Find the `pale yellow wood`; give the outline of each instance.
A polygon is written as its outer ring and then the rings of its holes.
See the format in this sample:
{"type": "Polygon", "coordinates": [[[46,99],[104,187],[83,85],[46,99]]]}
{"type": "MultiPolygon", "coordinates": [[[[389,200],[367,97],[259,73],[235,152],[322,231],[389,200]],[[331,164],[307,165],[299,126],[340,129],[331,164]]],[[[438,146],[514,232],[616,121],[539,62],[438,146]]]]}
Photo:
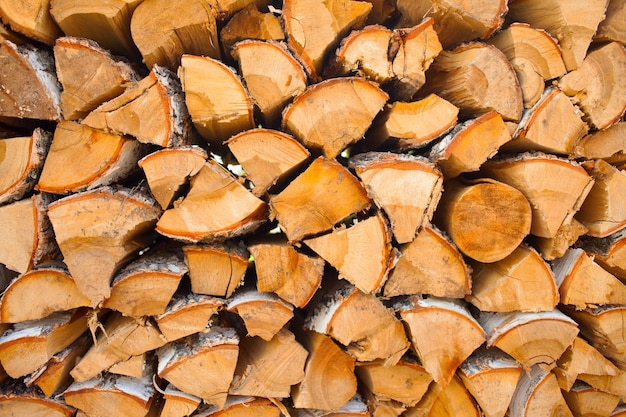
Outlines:
{"type": "Polygon", "coordinates": [[[171,342],[192,334],[204,331],[208,326],[216,313],[222,309],[225,303],[225,300],[215,297],[197,294],[190,294],[186,296],[174,296],[171,302],[168,306],[165,312],[155,317],[155,321],[160,331],[167,341],[171,342]]]}
{"type": "Polygon", "coordinates": [[[409,408],[404,412],[403,416],[408,417],[447,416],[464,417],[480,417],[481,413],[475,401],[469,392],[464,386],[458,376],[454,375],[445,388],[437,384],[431,384],[427,392],[417,406],[409,408]]]}
{"type": "Polygon", "coordinates": [[[50,0],[29,0],[25,1],[15,0],[8,0],[0,3],[0,16],[4,22],[9,25],[12,29],[26,36],[47,44],[52,45],[57,37],[63,35],[50,13],[50,0]]]}
{"type": "Polygon", "coordinates": [[[248,256],[244,251],[235,249],[228,246],[212,245],[205,246],[187,246],[183,247],[186,262],[188,266],[192,292],[199,294],[213,295],[220,297],[230,297],[235,289],[241,284],[248,265],[248,256]]]}
{"type": "Polygon", "coordinates": [[[624,150],[626,147],[626,122],[618,122],[603,130],[593,131],[576,143],[574,150],[574,155],[590,159],[597,159],[601,158],[611,163],[622,163],[626,158],[624,150]]]}
{"type": "Polygon", "coordinates": [[[534,366],[527,372],[523,372],[512,399],[509,413],[510,417],[535,416],[543,415],[548,416],[574,417],[564,399],[555,376],[553,373],[544,370],[538,366],[534,366]]]}
{"type": "Polygon", "coordinates": [[[60,401],[54,399],[44,398],[37,394],[30,393],[28,394],[14,394],[10,392],[6,392],[0,395],[0,413],[16,417],[27,417],[40,415],[44,415],[48,417],[70,417],[74,415],[75,409],[60,401]]]}
{"type": "Polygon", "coordinates": [[[609,416],[621,400],[620,396],[596,390],[585,383],[579,382],[573,386],[571,390],[562,392],[564,398],[573,415],[577,417],[598,416],[609,416]]]}
{"type": "Polygon", "coordinates": [[[236,314],[243,320],[247,334],[250,337],[257,336],[266,341],[270,341],[294,316],[293,306],[282,300],[276,295],[272,293],[262,293],[252,289],[242,289],[233,295],[226,306],[226,310],[236,314]]]}
{"type": "Polygon", "coordinates": [[[608,242],[608,247],[596,255],[595,260],[607,270],[618,277],[623,281],[626,279],[626,237],[624,229],[623,229],[607,238],[608,242]]]}
{"type": "Polygon", "coordinates": [[[220,40],[225,54],[231,54],[233,46],[238,42],[251,39],[270,41],[282,41],[286,38],[281,25],[280,16],[270,12],[264,13],[259,10],[256,4],[251,3],[231,17],[220,31],[220,40]]]}
{"type": "Polygon", "coordinates": [[[145,352],[143,354],[131,356],[129,359],[117,363],[108,368],[107,371],[109,373],[136,378],[141,378],[147,370],[146,366],[147,364],[147,356],[145,352]]]}
{"type": "Polygon", "coordinates": [[[533,243],[532,244],[541,254],[546,261],[550,261],[563,256],[570,246],[571,246],[582,236],[587,233],[588,229],[581,223],[575,219],[571,219],[569,223],[563,224],[552,238],[545,238],[533,236],[528,240],[533,243]]]}
{"type": "Polygon", "coordinates": [[[605,18],[600,23],[594,36],[594,40],[604,41],[608,40],[613,41],[621,41],[622,43],[626,43],[626,4],[619,0],[609,0],[607,9],[605,13],[605,18]]]}
{"type": "Polygon", "coordinates": [[[199,398],[183,392],[175,388],[172,384],[168,384],[163,393],[164,403],[159,415],[159,417],[184,417],[193,413],[199,406],[202,400],[199,398]]]}

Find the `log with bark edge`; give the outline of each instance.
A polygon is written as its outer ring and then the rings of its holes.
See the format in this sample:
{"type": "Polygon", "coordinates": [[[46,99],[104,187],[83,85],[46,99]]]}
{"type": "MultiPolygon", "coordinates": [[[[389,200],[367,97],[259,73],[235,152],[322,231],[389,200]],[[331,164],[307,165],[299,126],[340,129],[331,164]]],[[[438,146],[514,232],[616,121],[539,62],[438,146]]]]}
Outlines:
{"type": "Polygon", "coordinates": [[[595,256],[594,260],[596,260],[602,267],[622,280],[626,280],[626,231],[623,229],[603,239],[593,239],[581,240],[581,247],[591,254],[595,256]]]}
{"type": "Polygon", "coordinates": [[[620,396],[596,390],[584,382],[577,382],[571,390],[562,392],[564,398],[573,415],[577,417],[590,416],[609,416],[616,407],[620,401],[620,396]]]}
{"type": "Polygon", "coordinates": [[[280,18],[271,12],[266,13],[260,12],[256,4],[252,2],[236,13],[232,16],[220,31],[220,39],[224,54],[231,54],[233,46],[240,41],[251,40],[277,41],[281,41],[285,40],[285,35],[282,28],[280,18]]]}
{"type": "Polygon", "coordinates": [[[243,320],[247,334],[250,337],[257,336],[266,341],[270,341],[294,316],[293,306],[284,301],[275,294],[271,293],[263,293],[258,291],[253,288],[245,288],[236,292],[229,300],[225,310],[236,314],[243,320]]]}
{"type": "Polygon", "coordinates": [[[522,372],[521,377],[511,401],[509,416],[514,417],[548,415],[553,416],[574,417],[567,405],[559,388],[558,383],[554,374],[541,368],[540,366],[534,366],[527,372],[522,372]]]}
{"type": "Polygon", "coordinates": [[[569,223],[561,225],[553,238],[544,238],[535,236],[531,236],[529,240],[540,253],[547,262],[563,256],[570,246],[574,245],[578,240],[581,237],[587,233],[588,229],[581,223],[574,218],[569,223]]]}
{"type": "Polygon", "coordinates": [[[175,388],[172,384],[168,384],[166,388],[162,391],[163,399],[163,406],[160,411],[159,417],[182,417],[190,415],[196,410],[202,401],[200,398],[186,393],[175,388]]]}
{"type": "Polygon", "coordinates": [[[107,372],[118,375],[140,378],[147,372],[151,371],[150,367],[152,364],[152,357],[148,357],[148,353],[142,353],[137,355],[132,356],[128,359],[117,363],[108,368],[107,372]]]}
{"type": "Polygon", "coordinates": [[[0,4],[0,16],[4,22],[8,24],[13,30],[35,40],[51,45],[53,44],[55,39],[63,34],[53,19],[48,8],[50,1],[40,0],[30,0],[26,1],[10,0],[0,4]]]}
{"type": "Polygon", "coordinates": [[[10,383],[6,383],[1,387],[0,398],[0,414],[18,417],[24,417],[40,415],[44,415],[48,417],[71,417],[75,415],[76,410],[61,400],[50,398],[46,398],[35,388],[29,388],[25,387],[18,381],[10,381],[10,383]]]}
{"type": "Polygon", "coordinates": [[[626,139],[626,121],[618,122],[603,130],[595,131],[587,135],[576,143],[573,154],[577,157],[581,157],[587,159],[602,159],[623,169],[626,161],[624,137],[626,139]]]}
{"type": "Polygon", "coordinates": [[[198,417],[235,417],[248,415],[252,415],[260,417],[280,417],[282,411],[277,404],[281,404],[276,401],[277,400],[251,396],[240,396],[230,395],[223,407],[211,406],[200,406],[198,410],[194,415],[198,417]]]}
{"type": "Polygon", "coordinates": [[[203,331],[207,328],[217,313],[222,309],[226,302],[226,300],[220,298],[199,294],[192,293],[185,296],[174,296],[172,299],[165,312],[155,317],[155,321],[163,337],[169,342],[203,331]]]}
{"type": "Polygon", "coordinates": [[[465,387],[457,375],[453,375],[450,381],[445,388],[440,385],[435,383],[431,384],[428,390],[419,403],[414,407],[409,408],[402,416],[411,417],[434,416],[476,417],[481,416],[480,410],[474,399],[465,387]]]}

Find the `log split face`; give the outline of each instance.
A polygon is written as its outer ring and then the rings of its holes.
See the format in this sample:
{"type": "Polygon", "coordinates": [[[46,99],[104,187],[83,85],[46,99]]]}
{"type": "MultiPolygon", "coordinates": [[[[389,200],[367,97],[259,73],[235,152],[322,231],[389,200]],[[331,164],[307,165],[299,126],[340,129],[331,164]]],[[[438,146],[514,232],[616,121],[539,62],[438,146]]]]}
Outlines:
{"type": "Polygon", "coordinates": [[[105,0],[1,0],[0,15],[0,415],[175,417],[189,416],[408,417],[623,416],[626,393],[626,120],[626,30],[624,1],[492,0],[105,0]]]}

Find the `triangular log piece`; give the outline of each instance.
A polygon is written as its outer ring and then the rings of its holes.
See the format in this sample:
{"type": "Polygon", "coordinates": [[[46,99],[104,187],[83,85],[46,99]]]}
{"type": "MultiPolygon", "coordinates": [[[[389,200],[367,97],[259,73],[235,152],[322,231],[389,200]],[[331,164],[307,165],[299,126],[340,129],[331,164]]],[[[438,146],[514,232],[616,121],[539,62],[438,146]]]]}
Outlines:
{"type": "Polygon", "coordinates": [[[525,109],[533,106],[544,92],[545,82],[562,76],[567,72],[563,60],[560,47],[556,40],[545,31],[531,26],[525,23],[514,23],[485,42],[494,45],[504,53],[513,66],[518,78],[522,90],[525,109]]]}
{"type": "Polygon", "coordinates": [[[266,292],[259,292],[252,288],[236,291],[234,295],[230,298],[226,306],[226,310],[236,314],[243,319],[248,337],[257,336],[266,341],[270,341],[276,333],[277,333],[294,317],[293,306],[284,301],[275,294],[266,292]]]}
{"type": "Polygon", "coordinates": [[[438,209],[435,215],[435,222],[441,225],[442,229],[446,231],[459,250],[469,257],[479,262],[488,263],[499,261],[510,255],[521,243],[531,230],[532,216],[531,206],[522,192],[510,185],[487,178],[483,178],[467,183],[453,179],[444,183],[444,189],[438,209]]]}
{"type": "Polygon", "coordinates": [[[0,338],[0,361],[4,370],[12,378],[18,378],[31,373],[45,365],[53,355],[63,350],[87,330],[87,309],[79,309],[72,312],[59,312],[42,319],[15,324],[11,329],[4,332],[0,338]]]}
{"type": "Polygon", "coordinates": [[[185,147],[166,148],[156,151],[147,155],[138,161],[138,165],[142,169],[147,180],[150,190],[162,209],[166,210],[179,195],[184,188],[188,183],[190,178],[194,177],[204,165],[208,158],[207,152],[199,146],[185,147]]]}
{"type": "Polygon", "coordinates": [[[524,22],[535,28],[545,30],[557,39],[560,45],[564,62],[568,71],[574,70],[582,63],[599,23],[603,20],[608,1],[604,0],[587,2],[564,2],[557,0],[522,0],[510,2],[508,16],[515,21],[524,22]]]}
{"type": "MultiPolygon", "coordinates": [[[[0,46],[0,82],[3,87],[0,91],[0,116],[16,118],[22,118],[57,121],[61,119],[60,93],[61,87],[56,77],[53,56],[47,49],[35,47],[31,45],[18,46],[6,39],[0,46]]],[[[19,10],[23,8],[15,5],[19,10]]]]}
{"type": "Polygon", "coordinates": [[[366,402],[369,414],[373,416],[388,417],[399,417],[407,408],[406,406],[399,402],[391,400],[381,400],[375,397],[373,393],[366,387],[360,387],[361,394],[366,402]]]}
{"type": "Polygon", "coordinates": [[[391,232],[384,216],[380,213],[359,221],[349,227],[336,229],[329,233],[304,240],[303,242],[331,265],[338,270],[340,278],[347,280],[365,293],[378,292],[386,281],[388,272],[395,262],[395,254],[392,250],[391,241],[391,232]]]}
{"type": "Polygon", "coordinates": [[[198,407],[202,401],[202,399],[179,390],[171,384],[168,384],[166,388],[162,392],[164,402],[160,412],[159,417],[183,417],[191,415],[198,407]]]}
{"type": "Polygon", "coordinates": [[[62,113],[64,120],[75,120],[83,117],[89,112],[104,102],[112,99],[124,92],[124,84],[139,81],[140,77],[131,65],[113,56],[94,41],[89,39],[66,36],[57,39],[53,48],[56,72],[63,89],[60,96],[62,113]]]}
{"type": "Polygon", "coordinates": [[[174,73],[157,65],[152,70],[145,78],[128,86],[125,92],[115,98],[104,103],[92,111],[83,119],[82,123],[93,128],[121,134],[134,136],[139,142],[152,144],[164,147],[182,146],[191,142],[192,133],[190,119],[184,100],[180,82],[174,73]]]}
{"type": "Polygon", "coordinates": [[[218,241],[238,236],[252,231],[266,221],[267,215],[266,204],[254,195],[239,182],[233,174],[213,159],[209,159],[195,176],[191,179],[190,190],[182,200],[172,208],[165,211],[157,223],[156,230],[164,236],[190,243],[218,241]]]}
{"type": "Polygon", "coordinates": [[[232,383],[228,392],[233,395],[253,396],[282,399],[290,396],[291,387],[301,382],[304,378],[305,363],[308,355],[307,350],[295,339],[294,334],[284,328],[277,333],[269,342],[257,337],[246,338],[240,342],[240,356],[232,383]]]}
{"type": "Polygon", "coordinates": [[[149,69],[156,65],[163,66],[175,71],[180,64],[182,54],[189,54],[217,58],[221,57],[215,11],[209,1],[191,0],[183,4],[166,0],[148,0],[140,3],[133,12],[130,24],[130,28],[133,41],[141,53],[144,62],[149,69]]]}
{"type": "Polygon", "coordinates": [[[220,31],[220,39],[224,53],[228,55],[232,53],[233,46],[238,42],[250,39],[269,41],[282,41],[286,38],[281,25],[281,19],[271,12],[265,13],[259,11],[258,6],[255,2],[252,2],[232,16],[220,31]]]}
{"type": "Polygon", "coordinates": [[[55,312],[68,311],[80,307],[91,306],[91,301],[80,292],[64,264],[55,262],[31,269],[14,279],[3,292],[0,302],[0,323],[15,323],[33,320],[41,319],[55,312]]]}
{"type": "Polygon", "coordinates": [[[66,264],[80,291],[91,300],[92,306],[96,306],[110,296],[110,283],[116,270],[138,251],[149,246],[154,238],[153,228],[161,211],[154,200],[146,192],[119,187],[101,187],[94,190],[74,194],[49,204],[48,214],[66,264]]]}
{"type": "Polygon", "coordinates": [[[178,254],[170,250],[166,252],[149,252],[133,261],[117,273],[112,281],[110,297],[103,301],[102,307],[119,311],[124,315],[132,317],[153,316],[164,313],[183,276],[188,273],[188,268],[183,260],[182,252],[178,254]]]}
{"type": "Polygon", "coordinates": [[[407,354],[394,365],[390,366],[386,366],[379,362],[375,362],[361,363],[357,365],[355,372],[361,384],[365,385],[378,401],[393,401],[398,402],[408,407],[416,406],[428,389],[432,381],[432,377],[418,361],[415,357],[407,354]]]}
{"type": "Polygon", "coordinates": [[[49,260],[57,260],[61,258],[58,245],[55,240],[53,228],[46,213],[49,203],[49,198],[38,194],[0,207],[0,230],[4,230],[0,238],[0,263],[5,265],[7,269],[20,273],[25,273],[30,269],[49,260]]]}
{"type": "Polygon", "coordinates": [[[595,255],[595,260],[605,269],[615,275],[623,281],[626,280],[626,230],[624,229],[614,233],[603,239],[594,239],[590,241],[590,245],[585,245],[583,242],[583,247],[587,252],[595,255]],[[600,243],[600,247],[589,246],[594,244],[592,243],[600,243]]]}
{"type": "Polygon", "coordinates": [[[335,49],[342,38],[346,36],[351,30],[360,28],[364,25],[372,8],[372,4],[364,1],[344,1],[332,0],[328,2],[320,2],[308,0],[286,0],[283,5],[282,16],[282,22],[288,41],[288,45],[297,54],[304,64],[306,71],[312,79],[319,81],[326,60],[331,51],[335,49]]]}
{"type": "Polygon", "coordinates": [[[157,353],[159,359],[158,372],[159,377],[164,378],[174,386],[184,392],[201,398],[204,402],[222,407],[225,403],[239,354],[239,338],[233,328],[212,327],[206,332],[201,332],[160,348],[157,353]]]}
{"type": "Polygon", "coordinates": [[[72,0],[50,0],[50,13],[66,35],[95,40],[101,47],[111,51],[116,54],[125,56],[129,58],[139,58],[139,53],[131,37],[130,24],[133,13],[142,0],[107,0],[106,4],[87,2],[82,2],[78,4],[72,0]]]}
{"type": "Polygon", "coordinates": [[[62,121],[57,124],[49,151],[36,187],[38,191],[60,194],[83,191],[118,182],[126,178],[137,170],[137,161],[146,154],[147,146],[129,136],[123,136],[116,133],[109,133],[71,121],[62,121]]]}
{"type": "Polygon", "coordinates": [[[625,4],[618,0],[609,0],[604,19],[600,23],[594,35],[594,41],[621,41],[622,43],[626,43],[626,4],[625,4]]]}
{"type": "Polygon", "coordinates": [[[513,134],[513,139],[503,146],[502,150],[508,152],[541,151],[563,155],[571,155],[578,141],[588,133],[588,125],[583,121],[581,112],[562,91],[555,87],[549,87],[545,90],[542,90],[542,94],[535,104],[525,112],[524,116],[513,134]]]}
{"type": "Polygon", "coordinates": [[[345,218],[368,208],[371,203],[364,188],[357,179],[345,168],[337,162],[323,157],[317,157],[308,168],[288,185],[283,191],[270,199],[271,217],[275,218],[290,242],[296,242],[305,237],[330,230],[333,226],[345,218]],[[342,196],[338,200],[335,196],[342,196]]]}
{"type": "Polygon", "coordinates": [[[556,366],[556,362],[573,342],[579,331],[577,322],[557,310],[547,312],[526,313],[522,312],[498,313],[481,313],[478,317],[479,322],[487,334],[487,347],[497,347],[517,360],[528,372],[535,364],[548,371],[556,366]]]}
{"type": "Polygon", "coordinates": [[[168,342],[174,341],[189,335],[205,330],[210,323],[211,318],[222,309],[225,304],[225,300],[211,296],[195,294],[190,294],[186,296],[174,296],[164,313],[155,317],[156,324],[161,332],[168,342]]]}
{"type": "Polygon", "coordinates": [[[435,59],[429,71],[426,83],[419,94],[435,93],[460,108],[460,115],[467,117],[476,117],[493,110],[499,112],[504,120],[516,122],[521,119],[523,108],[523,101],[522,92],[517,79],[516,73],[504,54],[494,46],[478,42],[459,46],[455,49],[442,51],[435,59]]]}
{"type": "Polygon", "coordinates": [[[364,398],[358,393],[344,405],[337,410],[329,411],[314,409],[297,409],[293,410],[292,416],[297,417],[366,417],[371,416],[364,398]]]}
{"type": "Polygon", "coordinates": [[[587,384],[579,381],[568,391],[562,391],[562,394],[569,408],[574,416],[609,416],[616,407],[620,401],[620,396],[596,390],[587,384]]]}
{"type": "Polygon", "coordinates": [[[341,349],[330,337],[313,331],[303,331],[298,334],[298,339],[309,353],[305,366],[304,380],[292,388],[291,396],[295,408],[312,408],[324,410],[337,410],[346,404],[357,392],[357,382],[354,372],[355,360],[341,349]]]}
{"type": "Polygon", "coordinates": [[[71,417],[75,415],[76,409],[66,404],[62,399],[54,398],[46,398],[35,388],[27,388],[19,381],[10,380],[4,383],[0,388],[0,414],[16,417],[30,417],[39,415],[49,417],[71,417]]]}
{"type": "Polygon", "coordinates": [[[618,82],[626,76],[626,47],[619,42],[612,42],[590,51],[578,68],[561,77],[559,85],[565,94],[571,97],[573,102],[579,106],[587,117],[591,125],[599,129],[604,129],[619,121],[626,110],[626,88],[618,82]]]}
{"type": "Polygon", "coordinates": [[[365,294],[352,285],[346,283],[334,291],[326,293],[321,302],[317,304],[316,308],[306,319],[304,328],[328,335],[343,345],[348,353],[360,362],[372,361],[379,359],[387,365],[395,365],[410,346],[403,325],[396,317],[392,309],[388,309],[374,294],[365,294]]]}
{"type": "Polygon", "coordinates": [[[569,223],[563,224],[561,226],[557,231],[554,237],[550,238],[546,238],[534,236],[530,236],[529,241],[541,254],[546,261],[550,261],[562,257],[565,253],[579,238],[587,233],[588,229],[581,223],[574,218],[569,223]]]}
{"type": "Polygon", "coordinates": [[[487,161],[481,168],[482,172],[498,181],[508,184],[517,189],[526,197],[532,208],[532,224],[530,233],[536,236],[550,238],[555,236],[563,225],[569,223],[587,196],[593,184],[593,178],[577,163],[545,154],[539,153],[530,153],[502,159],[487,161]],[[568,182],[562,179],[568,177],[568,182]]]}
{"type": "Polygon", "coordinates": [[[277,406],[278,402],[273,399],[249,396],[242,396],[230,395],[223,407],[211,406],[200,406],[194,416],[199,417],[240,417],[248,415],[258,417],[278,417],[282,416],[281,409],[277,406]]]}
{"type": "Polygon", "coordinates": [[[149,357],[147,353],[140,353],[142,354],[132,356],[128,359],[117,363],[108,368],[107,371],[108,373],[137,378],[141,378],[147,370],[147,365],[153,363],[149,361],[153,358],[149,357]]]}
{"type": "Polygon", "coordinates": [[[482,311],[503,312],[521,311],[525,312],[552,311],[557,305],[559,301],[559,293],[551,267],[542,258],[535,250],[528,246],[522,244],[504,259],[493,263],[486,263],[470,262],[473,271],[472,276],[472,292],[465,299],[482,311]]]}
{"type": "Polygon", "coordinates": [[[0,5],[0,16],[5,24],[7,24],[15,31],[28,37],[49,45],[53,44],[55,39],[63,34],[50,13],[48,6],[49,2],[42,2],[38,0],[31,0],[24,2],[16,0],[9,0],[0,5]]]}
{"type": "Polygon", "coordinates": [[[216,245],[195,245],[183,247],[185,261],[188,266],[192,293],[203,294],[227,298],[231,296],[233,292],[243,281],[249,262],[249,253],[243,247],[223,244],[216,245]]]}
{"type": "Polygon", "coordinates": [[[166,340],[152,321],[145,318],[141,320],[124,316],[114,311],[107,319],[104,326],[100,325],[102,331],[98,335],[95,343],[82,358],[70,373],[76,382],[82,382],[93,378],[116,363],[127,360],[132,356],[139,355],[158,348],[165,344],[166,340]]]}
{"type": "Polygon", "coordinates": [[[574,417],[563,397],[556,378],[554,374],[548,371],[544,370],[539,366],[534,366],[527,372],[522,372],[520,379],[512,399],[509,411],[510,417],[536,416],[551,416],[574,417]]]}
{"type": "Polygon", "coordinates": [[[260,197],[274,185],[281,184],[306,162],[309,160],[310,153],[303,145],[290,135],[276,130],[259,128],[242,132],[230,138],[226,143],[228,147],[244,170],[247,178],[253,183],[252,193],[260,197]]]}
{"type": "Polygon", "coordinates": [[[441,197],[443,178],[441,172],[430,162],[420,157],[410,155],[376,152],[371,152],[357,155],[349,160],[349,167],[355,171],[367,189],[368,194],[385,213],[389,219],[395,239],[398,243],[407,243],[412,241],[422,226],[429,223],[441,197]]]}
{"type": "Polygon", "coordinates": [[[444,390],[453,377],[459,365],[485,342],[485,332],[462,303],[449,300],[432,298],[423,299],[416,296],[412,296],[406,300],[399,303],[394,307],[399,313],[402,320],[407,327],[413,349],[426,370],[443,390],[444,390]],[[445,346],[438,342],[445,339],[445,346]],[[429,334],[428,338],[422,337],[429,334]]]}
{"type": "Polygon", "coordinates": [[[271,5],[271,0],[210,0],[209,3],[216,13],[216,18],[222,22],[227,21],[235,14],[251,4],[255,4],[259,8],[264,8],[269,5],[271,5]]]}
{"type": "Polygon", "coordinates": [[[12,137],[0,140],[0,205],[24,198],[26,194],[32,191],[40,175],[52,141],[53,134],[37,127],[30,136],[12,137]]]}
{"type": "Polygon", "coordinates": [[[602,159],[612,164],[619,165],[622,170],[626,159],[626,121],[618,122],[603,130],[594,131],[580,140],[576,145],[573,152],[574,156],[589,159],[602,159]]]}
{"type": "Polygon", "coordinates": [[[497,348],[486,348],[480,347],[458,367],[458,376],[480,406],[485,417],[504,417],[509,407],[510,402],[522,372],[522,367],[512,358],[497,348]]]}
{"type": "Polygon", "coordinates": [[[328,79],[310,86],[291,103],[283,112],[282,129],[292,134],[313,152],[321,153],[329,159],[334,158],[350,145],[357,142],[363,138],[376,116],[383,108],[390,97],[375,84],[362,78],[354,77],[341,77],[328,79]],[[342,97],[341,101],[335,98],[342,97]]]}
{"type": "Polygon", "coordinates": [[[207,56],[184,55],[181,59],[181,63],[178,72],[185,95],[185,102],[194,125],[201,136],[212,146],[221,147],[223,142],[233,135],[255,127],[253,105],[248,93],[239,77],[235,71],[220,61],[207,56]]]}
{"type": "Polygon", "coordinates": [[[232,53],[238,63],[241,74],[251,98],[259,109],[262,117],[263,124],[267,126],[278,126],[280,122],[283,108],[295,97],[304,91],[307,86],[307,76],[301,65],[290,53],[285,45],[281,43],[252,40],[248,40],[237,43],[233,48],[232,53]]]}
{"type": "Polygon", "coordinates": [[[428,390],[419,403],[414,407],[409,408],[404,412],[403,416],[408,417],[439,416],[472,417],[480,417],[481,413],[476,402],[470,393],[465,387],[458,376],[453,375],[449,383],[444,387],[436,383],[431,384],[428,390]]]}
{"type": "Polygon", "coordinates": [[[617,375],[603,375],[581,374],[578,375],[578,379],[603,392],[610,393],[622,397],[626,396],[626,371],[621,370],[617,375]]]}

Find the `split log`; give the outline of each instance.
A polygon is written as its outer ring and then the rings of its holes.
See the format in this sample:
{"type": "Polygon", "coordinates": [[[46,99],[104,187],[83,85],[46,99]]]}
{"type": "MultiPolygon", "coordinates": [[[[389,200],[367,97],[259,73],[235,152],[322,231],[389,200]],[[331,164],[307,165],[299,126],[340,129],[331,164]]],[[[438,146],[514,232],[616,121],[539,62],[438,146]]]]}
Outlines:
{"type": "MultiPolygon", "coordinates": [[[[31,45],[18,46],[6,39],[0,46],[0,83],[2,87],[0,91],[0,115],[6,117],[35,119],[55,121],[61,120],[60,92],[61,88],[57,79],[55,72],[53,55],[44,48],[37,48],[31,45]]],[[[20,6],[16,9],[23,10],[20,6]]]]}
{"type": "Polygon", "coordinates": [[[53,48],[54,53],[56,73],[62,88],[60,102],[64,120],[75,120],[81,118],[101,104],[114,98],[124,92],[124,84],[139,81],[140,77],[132,66],[124,61],[114,57],[106,50],[90,39],[72,37],[66,36],[57,39],[53,48]]]}
{"type": "Polygon", "coordinates": [[[574,417],[564,399],[554,374],[543,369],[539,366],[534,366],[527,372],[523,372],[512,399],[510,407],[509,416],[514,417],[548,415],[553,416],[574,417]]]}
{"type": "Polygon", "coordinates": [[[235,417],[245,415],[252,415],[260,417],[281,417],[281,409],[277,406],[277,402],[270,399],[250,396],[229,396],[224,406],[220,408],[215,406],[201,407],[195,415],[198,417],[235,417]]]}
{"type": "Polygon", "coordinates": [[[164,401],[163,406],[158,417],[183,417],[191,415],[198,407],[202,401],[202,399],[179,390],[175,388],[170,383],[162,393],[164,401]]]}
{"type": "Polygon", "coordinates": [[[577,417],[588,416],[609,416],[616,407],[620,401],[620,397],[609,393],[598,391],[583,382],[577,382],[571,390],[562,392],[564,398],[573,415],[577,417]]]}
{"type": "Polygon", "coordinates": [[[63,34],[52,17],[48,8],[50,1],[34,0],[29,0],[25,2],[14,0],[10,0],[0,5],[0,16],[4,22],[8,24],[13,30],[31,38],[49,45],[53,44],[55,39],[63,34]]]}
{"type": "Polygon", "coordinates": [[[403,415],[407,417],[444,416],[467,417],[477,417],[481,416],[479,409],[474,399],[462,383],[458,376],[453,375],[450,381],[445,388],[438,384],[431,384],[427,392],[417,406],[407,409],[403,415]]]}
{"type": "Polygon", "coordinates": [[[253,289],[243,289],[238,291],[231,297],[226,306],[226,310],[230,312],[235,313],[243,320],[247,334],[250,337],[257,336],[266,341],[269,341],[294,317],[293,306],[282,300],[276,295],[272,293],[263,293],[253,289]]]}
{"type": "Polygon", "coordinates": [[[211,323],[212,318],[222,309],[225,304],[225,300],[207,295],[190,294],[186,296],[174,296],[172,299],[165,312],[155,317],[155,321],[164,338],[169,342],[171,342],[193,334],[204,331],[211,323]]]}
{"type": "Polygon", "coordinates": [[[581,242],[586,251],[594,255],[594,259],[606,270],[618,277],[622,281],[626,280],[626,230],[621,230],[602,239],[595,239],[581,242]]]}
{"type": "Polygon", "coordinates": [[[617,375],[603,375],[581,374],[579,376],[580,381],[582,381],[601,391],[623,397],[626,395],[626,371],[621,370],[617,375]]]}
{"type": "Polygon", "coordinates": [[[310,86],[291,103],[283,112],[282,128],[293,135],[312,151],[321,152],[326,157],[330,159],[334,158],[350,145],[362,139],[375,117],[382,109],[389,97],[386,93],[373,83],[361,78],[353,77],[341,77],[326,80],[310,86]],[[342,96],[342,100],[333,99],[342,96]]]}
{"type": "Polygon", "coordinates": [[[621,41],[622,43],[626,43],[626,16],[626,5],[617,0],[609,0],[604,19],[600,23],[594,35],[594,41],[621,41]]]}
{"type": "Polygon", "coordinates": [[[147,363],[153,359],[148,357],[148,353],[143,353],[141,354],[132,356],[128,359],[117,363],[108,368],[107,372],[113,374],[137,378],[141,378],[145,373],[151,371],[148,367],[152,365],[152,362],[147,363]]]}
{"type": "Polygon", "coordinates": [[[13,137],[0,140],[0,204],[22,199],[33,190],[39,178],[52,141],[52,134],[37,127],[30,136],[13,137]]]}
{"type": "Polygon", "coordinates": [[[454,180],[449,181],[444,184],[445,191],[435,214],[435,223],[440,223],[442,228],[446,231],[459,250],[469,257],[477,261],[485,263],[495,262],[503,259],[509,255],[516,249],[531,230],[532,212],[529,202],[519,190],[505,183],[485,178],[466,183],[454,180]]]}
{"type": "Polygon", "coordinates": [[[136,171],[138,161],[146,152],[145,145],[131,137],[102,131],[71,121],[62,121],[57,124],[52,142],[37,184],[36,189],[42,192],[61,194],[84,191],[112,184],[123,180],[136,171]]]}
{"type": "Polygon", "coordinates": [[[271,12],[265,13],[260,12],[256,4],[252,2],[232,16],[220,31],[219,37],[225,54],[230,55],[233,47],[238,42],[251,39],[255,40],[274,41],[281,41],[285,40],[285,35],[282,28],[280,18],[271,12]]]}
{"type": "Polygon", "coordinates": [[[377,399],[373,394],[373,393],[366,388],[361,388],[362,394],[367,404],[369,415],[376,417],[398,417],[405,411],[407,407],[396,401],[389,400],[387,401],[377,399]]]}
{"type": "Polygon", "coordinates": [[[545,238],[534,236],[530,236],[529,240],[532,244],[541,254],[546,261],[550,261],[563,256],[568,249],[578,241],[578,239],[587,233],[588,229],[582,224],[574,218],[569,223],[561,225],[553,238],[545,238]]]}
{"type": "Polygon", "coordinates": [[[16,417],[26,417],[30,416],[43,415],[51,417],[70,417],[74,416],[76,410],[59,399],[45,398],[34,388],[25,388],[17,381],[11,381],[12,383],[3,386],[0,395],[0,414],[10,415],[16,417]]]}
{"type": "Polygon", "coordinates": [[[603,159],[608,162],[619,166],[622,170],[626,161],[626,156],[624,150],[626,146],[624,140],[626,133],[626,122],[617,122],[604,130],[594,131],[581,139],[575,146],[573,154],[577,157],[582,157],[588,159],[603,159]]]}

